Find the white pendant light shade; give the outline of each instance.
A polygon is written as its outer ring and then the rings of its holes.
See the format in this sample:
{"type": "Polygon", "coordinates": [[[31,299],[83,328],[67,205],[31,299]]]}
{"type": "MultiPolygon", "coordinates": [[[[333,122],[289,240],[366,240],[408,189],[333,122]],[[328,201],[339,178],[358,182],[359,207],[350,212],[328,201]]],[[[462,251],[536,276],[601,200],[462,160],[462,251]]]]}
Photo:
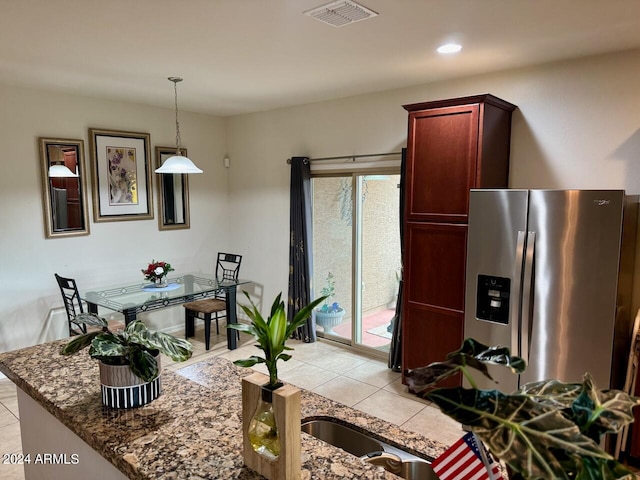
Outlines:
{"type": "Polygon", "coordinates": [[[162,166],[154,171],[157,173],[187,174],[200,173],[204,172],[194,164],[189,158],[179,155],[174,155],[165,160],[162,166]]]}
{"type": "Polygon", "coordinates": [[[54,164],[49,167],[48,173],[49,177],[58,178],[66,177],[64,178],[78,177],[78,174],[72,171],[67,167],[63,164],[54,164]]]}
{"type": "Polygon", "coordinates": [[[188,158],[181,155],[181,145],[180,130],[178,118],[177,87],[177,83],[182,81],[184,79],[177,77],[169,77],[168,80],[174,83],[175,105],[176,139],[176,154],[165,160],[162,166],[155,170],[156,173],[177,174],[184,174],[203,173],[203,171],[199,168],[188,158]]]}

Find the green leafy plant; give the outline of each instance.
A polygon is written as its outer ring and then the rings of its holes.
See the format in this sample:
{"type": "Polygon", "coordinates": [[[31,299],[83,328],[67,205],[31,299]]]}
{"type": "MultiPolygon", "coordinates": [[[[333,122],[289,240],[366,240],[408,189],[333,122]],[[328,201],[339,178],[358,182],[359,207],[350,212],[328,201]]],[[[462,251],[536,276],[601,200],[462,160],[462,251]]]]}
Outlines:
{"type": "Polygon", "coordinates": [[[334,276],[332,272],[328,272],[326,279],[326,284],[321,290],[321,295],[325,297],[325,304],[327,304],[329,299],[335,295],[335,283],[334,276]]]}
{"type": "Polygon", "coordinates": [[[174,361],[179,362],[189,359],[192,354],[192,346],[189,342],[164,333],[151,331],[140,321],[131,322],[123,331],[113,332],[109,330],[107,321],[95,314],[83,313],[75,317],[72,321],[78,325],[83,324],[100,327],[100,330],[91,331],[79,336],[75,337],[60,349],[61,355],[72,355],[89,346],[89,356],[110,365],[129,365],[133,373],[147,382],[152,380],[158,376],[159,370],[155,356],[160,352],[168,356],[174,361]]]}
{"type": "Polygon", "coordinates": [[[526,384],[514,393],[506,394],[499,391],[478,389],[469,370],[474,369],[491,379],[486,365],[500,365],[517,374],[525,370],[524,359],[510,355],[509,349],[504,347],[489,347],[471,339],[466,339],[460,349],[449,354],[445,361],[406,371],[406,378],[409,388],[419,396],[435,403],[443,413],[458,421],[477,434],[493,455],[502,460],[515,472],[511,479],[575,479],[579,480],[612,479],[635,479],[634,475],[613,457],[598,446],[604,434],[619,432],[623,426],[633,421],[632,408],[640,403],[640,398],[630,396],[620,390],[598,390],[590,374],[585,374],[582,383],[563,383],[556,380],[548,380],[526,384]],[[438,382],[460,372],[472,387],[434,388],[438,382]]]}
{"type": "Polygon", "coordinates": [[[326,279],[326,284],[321,290],[321,294],[324,298],[324,304],[318,311],[325,313],[334,313],[338,312],[342,310],[338,302],[334,302],[329,306],[328,300],[335,296],[335,283],[334,276],[332,272],[328,272],[326,279]]]}
{"type": "Polygon", "coordinates": [[[281,299],[281,292],[274,300],[269,317],[266,321],[248,294],[244,292],[251,305],[240,305],[252,324],[229,324],[227,327],[253,335],[258,342],[257,347],[264,352],[264,357],[252,356],[248,359],[236,360],[234,364],[244,367],[251,367],[259,363],[265,363],[269,374],[269,386],[274,387],[278,384],[277,364],[278,360],[288,361],[292,356],[284,352],[294,350],[284,345],[286,341],[298,327],[302,326],[315,307],[326,298],[321,297],[308,304],[297,313],[290,324],[287,320],[284,303],[281,299]]]}

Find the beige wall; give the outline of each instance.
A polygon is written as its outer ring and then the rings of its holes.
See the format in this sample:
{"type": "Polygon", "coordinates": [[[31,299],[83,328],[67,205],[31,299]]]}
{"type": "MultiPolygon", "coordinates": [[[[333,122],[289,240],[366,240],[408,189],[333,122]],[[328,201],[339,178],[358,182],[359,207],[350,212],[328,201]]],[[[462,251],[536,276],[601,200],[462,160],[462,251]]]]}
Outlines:
{"type": "Polygon", "coordinates": [[[232,158],[230,181],[230,217],[237,219],[232,229],[233,242],[250,254],[243,267],[245,275],[264,285],[265,296],[270,299],[279,291],[287,292],[288,256],[288,197],[289,173],[285,160],[294,154],[315,157],[397,151],[406,144],[407,115],[401,105],[411,103],[490,92],[517,105],[513,120],[510,186],[518,188],[622,188],[631,193],[640,193],[640,85],[640,51],[635,51],[588,58],[367,95],[230,118],[228,122],[229,134],[229,152],[232,158]]]}
{"type": "MultiPolygon", "coordinates": [[[[640,50],[595,57],[319,103],[225,119],[181,112],[181,134],[191,156],[206,172],[191,178],[191,230],[158,232],[156,220],[94,224],[88,237],[46,240],[43,233],[37,145],[37,136],[83,137],[88,148],[87,128],[94,127],[150,132],[152,146],[174,143],[173,110],[4,86],[0,86],[0,139],[4,149],[0,161],[4,172],[0,179],[0,351],[13,349],[50,339],[55,329],[49,312],[62,306],[53,276],[54,272],[76,277],[85,288],[123,279],[137,279],[141,264],[153,258],[169,260],[180,270],[207,269],[216,251],[227,249],[243,254],[242,276],[256,281],[251,289],[270,302],[278,292],[288,290],[289,169],[285,160],[293,155],[324,156],[398,151],[406,142],[406,114],[402,104],[489,92],[519,105],[513,120],[510,186],[524,188],[623,188],[632,193],[640,193],[640,86],[640,50]],[[225,153],[229,154],[232,166],[227,170],[221,164],[225,153]]],[[[179,307],[151,317],[162,326],[181,322],[179,307]]]]}
{"type": "MultiPolygon", "coordinates": [[[[37,136],[85,139],[86,161],[90,164],[88,128],[93,127],[150,133],[151,147],[175,145],[175,119],[173,110],[4,86],[0,86],[0,143],[3,147],[0,163],[3,172],[0,178],[0,352],[22,347],[65,335],[65,316],[59,314],[62,304],[54,273],[76,278],[81,287],[88,288],[121,280],[143,280],[140,270],[152,258],[170,261],[178,271],[199,270],[213,265],[215,250],[229,248],[227,172],[222,163],[225,152],[225,129],[223,119],[180,112],[182,138],[192,159],[205,170],[204,174],[190,177],[191,229],[159,232],[156,220],[98,223],[90,222],[91,236],[45,240],[42,217],[39,160],[37,136]]],[[[152,317],[162,328],[181,320],[183,313],[179,307],[152,317]]],[[[157,214],[157,197],[154,195],[154,210],[157,214]]]]}

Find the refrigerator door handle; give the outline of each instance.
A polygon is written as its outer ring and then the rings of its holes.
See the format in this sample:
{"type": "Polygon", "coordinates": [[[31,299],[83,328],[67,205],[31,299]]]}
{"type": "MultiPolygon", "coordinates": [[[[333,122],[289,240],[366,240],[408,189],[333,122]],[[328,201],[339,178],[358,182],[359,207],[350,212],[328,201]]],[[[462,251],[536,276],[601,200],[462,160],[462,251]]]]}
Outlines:
{"type": "Polygon", "coordinates": [[[533,274],[536,232],[528,232],[527,237],[523,281],[522,307],[521,316],[522,315],[520,340],[521,344],[521,357],[529,364],[529,349],[530,341],[529,336],[530,328],[530,324],[532,317],[532,302],[533,274]]]}
{"type": "MultiPolygon", "coordinates": [[[[522,298],[522,272],[524,260],[526,231],[518,231],[515,257],[514,286],[512,298],[517,299],[522,298]]],[[[519,326],[521,322],[521,314],[520,305],[516,304],[515,308],[512,309],[511,327],[511,343],[510,350],[512,355],[520,355],[520,351],[519,338],[520,334],[519,330],[519,326]]]]}

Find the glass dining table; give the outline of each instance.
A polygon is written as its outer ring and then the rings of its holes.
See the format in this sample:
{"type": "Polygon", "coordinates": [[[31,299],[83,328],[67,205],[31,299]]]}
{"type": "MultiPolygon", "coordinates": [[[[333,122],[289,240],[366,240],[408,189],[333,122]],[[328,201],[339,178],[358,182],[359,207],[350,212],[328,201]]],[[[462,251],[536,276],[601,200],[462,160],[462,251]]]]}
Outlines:
{"type": "MultiPolygon", "coordinates": [[[[228,324],[237,322],[236,292],[239,285],[251,283],[251,281],[242,279],[234,280],[225,279],[221,280],[216,279],[215,275],[203,273],[188,273],[178,276],[168,276],[166,287],[156,287],[148,282],[130,283],[123,283],[89,291],[80,291],[80,298],[87,303],[89,311],[97,314],[99,307],[123,313],[126,326],[137,318],[137,314],[214,296],[218,293],[224,293],[226,304],[226,316],[228,324]]],[[[237,333],[231,329],[227,329],[227,345],[230,350],[237,349],[237,333]]]]}

